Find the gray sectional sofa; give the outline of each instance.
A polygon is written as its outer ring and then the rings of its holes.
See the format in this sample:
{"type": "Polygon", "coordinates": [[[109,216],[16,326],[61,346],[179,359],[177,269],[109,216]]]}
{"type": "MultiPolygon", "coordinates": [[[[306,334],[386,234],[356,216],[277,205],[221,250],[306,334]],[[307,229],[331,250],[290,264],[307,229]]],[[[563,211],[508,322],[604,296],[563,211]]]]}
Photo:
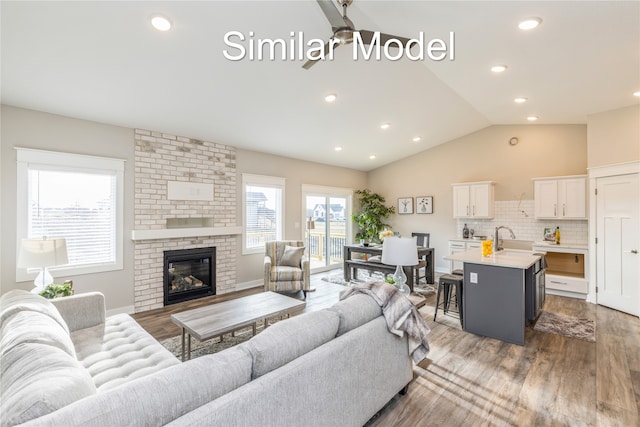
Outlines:
{"type": "Polygon", "coordinates": [[[0,297],[1,334],[0,339],[0,425],[57,426],[89,425],[96,426],[138,425],[143,426],[167,425],[178,426],[361,426],[412,380],[412,364],[406,335],[401,338],[389,332],[380,307],[369,295],[353,295],[330,308],[297,316],[277,323],[247,342],[220,352],[181,363],[127,315],[105,317],[104,297],[98,293],[90,293],[49,301],[28,292],[13,290],[0,297]]]}

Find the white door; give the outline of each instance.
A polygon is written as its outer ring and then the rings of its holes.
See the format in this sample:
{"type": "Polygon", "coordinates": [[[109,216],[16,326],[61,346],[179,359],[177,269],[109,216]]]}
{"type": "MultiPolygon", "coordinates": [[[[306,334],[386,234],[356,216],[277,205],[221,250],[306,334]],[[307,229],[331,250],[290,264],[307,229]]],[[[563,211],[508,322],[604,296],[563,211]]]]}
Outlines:
{"type": "Polygon", "coordinates": [[[600,178],[596,180],[597,192],[596,216],[597,252],[597,282],[598,292],[597,297],[598,303],[633,315],[640,315],[639,281],[640,249],[640,210],[639,206],[640,202],[638,178],[638,174],[630,174],[611,177],[600,178]]]}

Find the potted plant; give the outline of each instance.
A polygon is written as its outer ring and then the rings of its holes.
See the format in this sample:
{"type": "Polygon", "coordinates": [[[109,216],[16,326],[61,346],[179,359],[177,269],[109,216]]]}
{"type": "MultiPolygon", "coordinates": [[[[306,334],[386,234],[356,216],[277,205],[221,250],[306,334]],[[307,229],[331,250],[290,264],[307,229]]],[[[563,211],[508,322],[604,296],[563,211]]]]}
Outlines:
{"type": "Polygon", "coordinates": [[[356,235],[356,240],[364,240],[370,242],[380,242],[379,233],[386,227],[390,226],[383,222],[386,218],[395,213],[395,207],[391,206],[385,206],[385,200],[382,196],[367,189],[362,190],[356,190],[355,194],[360,208],[359,212],[352,214],[352,219],[358,226],[359,230],[356,235]]]}

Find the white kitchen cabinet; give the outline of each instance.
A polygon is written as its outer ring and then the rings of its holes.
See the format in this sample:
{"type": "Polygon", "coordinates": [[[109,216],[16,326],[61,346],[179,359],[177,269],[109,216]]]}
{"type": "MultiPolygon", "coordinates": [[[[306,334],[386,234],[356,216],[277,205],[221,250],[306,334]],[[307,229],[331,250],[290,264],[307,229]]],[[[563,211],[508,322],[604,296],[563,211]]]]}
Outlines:
{"type": "MultiPolygon", "coordinates": [[[[449,254],[451,255],[457,253],[463,252],[474,249],[480,249],[482,244],[481,241],[451,240],[449,242],[449,254]]],[[[450,273],[456,269],[463,269],[463,263],[460,261],[450,261],[450,273]]]]}
{"type": "Polygon", "coordinates": [[[494,186],[493,182],[478,182],[474,183],[466,183],[452,184],[453,188],[453,214],[454,218],[493,218],[494,214],[494,186]]]}
{"type": "Polygon", "coordinates": [[[587,219],[586,204],[586,176],[582,175],[578,176],[545,178],[534,178],[535,217],[539,219],[587,219]]]}

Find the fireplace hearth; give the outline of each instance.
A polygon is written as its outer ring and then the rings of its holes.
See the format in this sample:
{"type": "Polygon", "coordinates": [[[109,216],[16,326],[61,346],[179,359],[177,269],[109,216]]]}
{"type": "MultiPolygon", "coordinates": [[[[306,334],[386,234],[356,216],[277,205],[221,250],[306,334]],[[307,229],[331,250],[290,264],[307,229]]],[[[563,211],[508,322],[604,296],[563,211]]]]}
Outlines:
{"type": "Polygon", "coordinates": [[[216,294],[215,278],[216,274],[216,248],[212,247],[164,251],[164,306],[216,294]]]}

